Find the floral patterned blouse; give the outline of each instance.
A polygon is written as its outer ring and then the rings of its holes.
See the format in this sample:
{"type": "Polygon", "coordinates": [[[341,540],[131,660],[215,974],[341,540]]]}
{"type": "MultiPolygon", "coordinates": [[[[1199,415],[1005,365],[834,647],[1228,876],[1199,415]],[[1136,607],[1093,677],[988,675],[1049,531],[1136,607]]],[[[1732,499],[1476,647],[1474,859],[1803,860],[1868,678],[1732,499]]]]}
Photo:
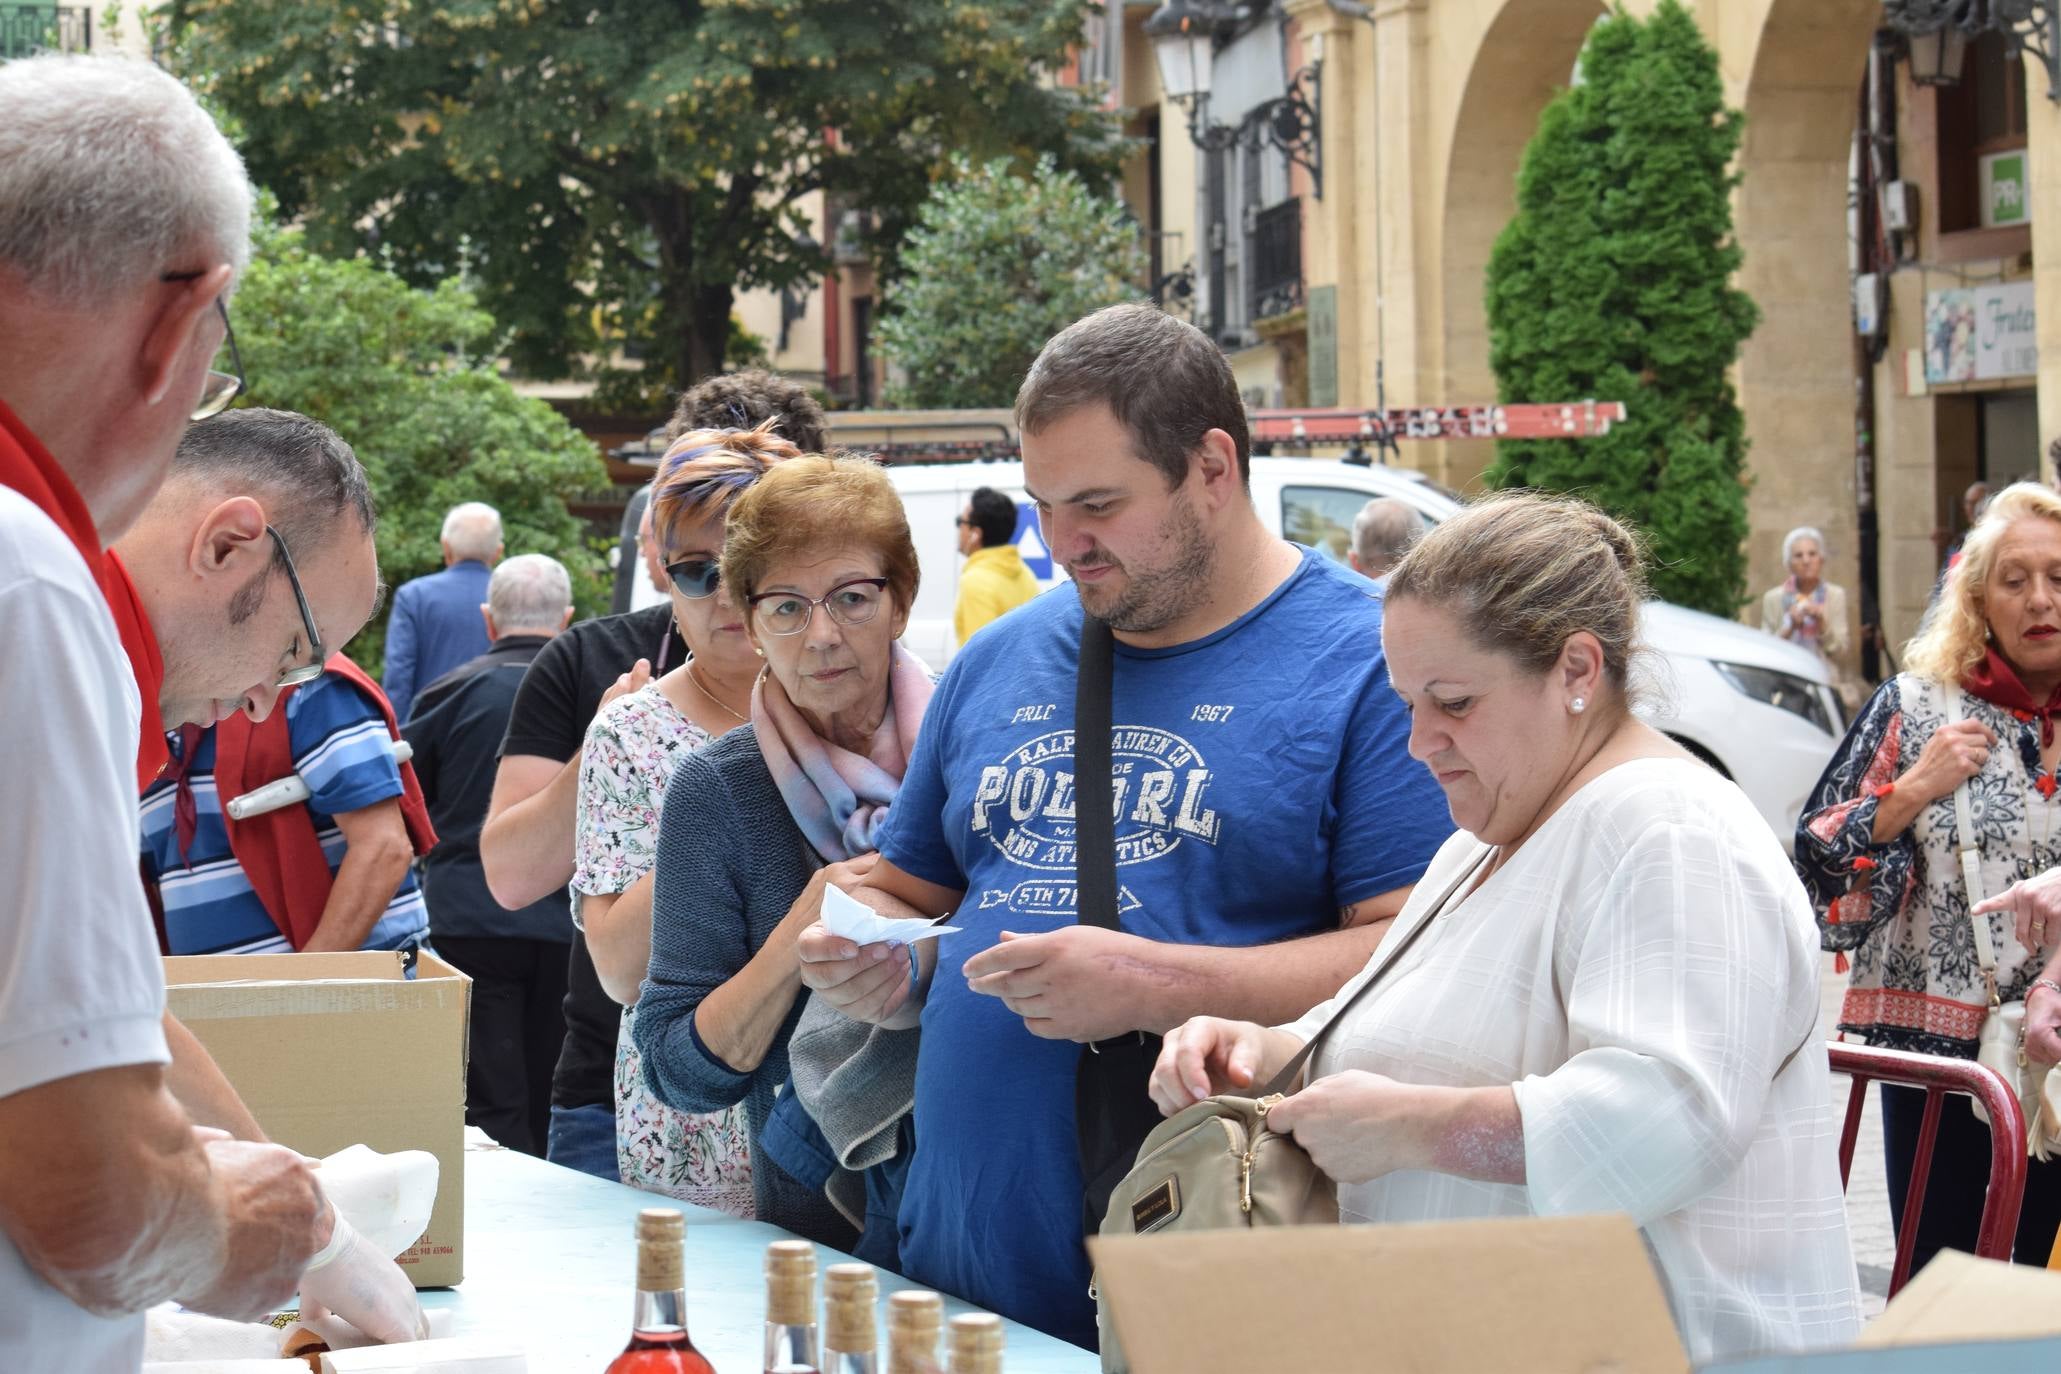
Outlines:
{"type": "MultiPolygon", "coordinates": [[[[1796,865],[1814,901],[1824,949],[1851,953],[1853,963],[1838,1028],[1891,1048],[1973,1059],[1988,1004],[1959,863],[1952,793],[1927,805],[1908,829],[1878,846],[1871,841],[1881,791],[1915,763],[1926,742],[1946,721],[1946,691],[1931,680],[1903,673],[1880,687],[1849,730],[1807,804],[1795,836],[1796,865]]],[[[2038,724],[1964,692],[1961,711],[1991,727],[2000,741],[1982,771],[1969,781],[1971,822],[1979,845],[1984,898],[2061,862],[2061,804],[2053,800],[2054,778],[2040,767],[2038,724]]],[[[1987,918],[1998,960],[1999,998],[2022,999],[2043,963],[2041,954],[2018,945],[2009,913],[1993,913],[1987,918]]]]}
{"type": "MultiPolygon", "coordinates": [[[[655,866],[661,803],[679,757],[714,738],[679,711],[654,682],[605,706],[589,727],[584,744],[578,788],[574,918],[579,923],[579,896],[621,893],[655,866]]],[[[709,1115],[681,1113],[656,1100],[645,1086],[640,1059],[631,1036],[635,1008],[624,1010],[619,1033],[614,1079],[619,1167],[623,1183],[748,1219],[755,1214],[747,1123],[742,1105],[709,1115]]]]}

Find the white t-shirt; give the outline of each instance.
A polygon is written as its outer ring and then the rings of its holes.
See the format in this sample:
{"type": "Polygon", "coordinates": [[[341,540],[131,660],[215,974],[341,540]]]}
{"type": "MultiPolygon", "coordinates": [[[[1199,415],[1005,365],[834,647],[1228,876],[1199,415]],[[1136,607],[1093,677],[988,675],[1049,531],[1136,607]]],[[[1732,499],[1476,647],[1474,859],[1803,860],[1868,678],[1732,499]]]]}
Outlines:
{"type": "MultiPolygon", "coordinates": [[[[76,1074],[126,1065],[170,1061],[162,1031],[163,972],[135,858],[138,817],[134,767],[141,709],[134,679],[105,601],[74,546],[45,514],[11,488],[0,487],[0,1098],[76,1074]]],[[[144,1317],[101,1318],[82,1310],[29,1269],[9,1238],[0,1234],[0,1371],[135,1371],[142,1361],[144,1317]]]]}
{"type": "MultiPolygon", "coordinates": [[[[1527,1185],[1496,1184],[1413,1170],[1338,1189],[1343,1221],[1388,1223],[1507,1216],[1626,1212],[1642,1227],[1688,1351],[1697,1362],[1847,1345],[1860,1329],[1856,1276],[1838,1167],[1827,1054],[1819,1043],[1818,953],[1810,905],[1780,845],[1739,789],[1698,763],[1660,759],[1622,764],[1586,784],[1473,893],[1450,906],[1331,1035],[1317,1056],[1317,1075],[1364,1069],[1414,1084],[1465,1087],[1513,1085],[1522,1119],[1527,1185]]],[[[1484,847],[1462,831],[1441,849],[1389,936],[1414,926],[1484,847]]],[[[1335,998],[1287,1029],[1306,1041],[1334,1011],[1335,998]]],[[[1346,998],[1364,984],[1365,970],[1339,991],[1346,998]]]]}

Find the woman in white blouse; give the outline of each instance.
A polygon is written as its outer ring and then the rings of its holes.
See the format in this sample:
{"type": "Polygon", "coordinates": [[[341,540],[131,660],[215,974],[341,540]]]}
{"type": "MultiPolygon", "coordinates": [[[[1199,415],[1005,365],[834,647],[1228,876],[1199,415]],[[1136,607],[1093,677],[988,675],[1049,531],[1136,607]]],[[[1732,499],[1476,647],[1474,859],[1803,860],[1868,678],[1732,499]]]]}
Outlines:
{"type": "MultiPolygon", "coordinates": [[[[1818,1038],[1817,944],[1810,906],[1778,842],[1739,790],[1632,716],[1629,687],[1643,583],[1638,547],[1618,523],[1578,500],[1512,494],[1482,502],[1429,533],[1390,575],[1383,640],[1393,686],[1412,710],[1411,753],[1435,772],[1458,827],[1396,921],[1391,940],[1427,918],[1434,923],[1322,1044],[1302,1087],[1270,1114],[1338,1184],[1343,1221],[1392,1222],[1597,1212],[1628,1212],[1644,1229],[1687,1346],[1697,1361],[1849,1343],[1860,1325],[1825,1053],[1818,1038]],[[1481,869],[1436,913],[1433,900],[1478,863],[1481,869]]],[[[1152,1079],[1153,1098],[1169,1113],[1215,1092],[1248,1089],[1288,1061],[1381,961],[1380,951],[1365,971],[1295,1025],[1277,1028],[1199,1017],[1170,1033],[1152,1079]]]]}

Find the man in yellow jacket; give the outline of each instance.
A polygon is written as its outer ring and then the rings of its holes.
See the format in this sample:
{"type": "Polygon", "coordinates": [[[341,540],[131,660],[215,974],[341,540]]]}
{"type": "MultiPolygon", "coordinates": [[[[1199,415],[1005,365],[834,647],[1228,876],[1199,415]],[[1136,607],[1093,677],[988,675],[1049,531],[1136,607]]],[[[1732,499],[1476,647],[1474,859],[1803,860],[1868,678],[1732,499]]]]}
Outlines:
{"type": "Polygon", "coordinates": [[[1006,496],[986,486],[973,492],[958,520],[958,548],[967,560],[961,570],[954,620],[958,643],[963,645],[977,630],[1036,596],[1041,589],[1013,541],[1018,519],[1017,506],[1006,496]]]}

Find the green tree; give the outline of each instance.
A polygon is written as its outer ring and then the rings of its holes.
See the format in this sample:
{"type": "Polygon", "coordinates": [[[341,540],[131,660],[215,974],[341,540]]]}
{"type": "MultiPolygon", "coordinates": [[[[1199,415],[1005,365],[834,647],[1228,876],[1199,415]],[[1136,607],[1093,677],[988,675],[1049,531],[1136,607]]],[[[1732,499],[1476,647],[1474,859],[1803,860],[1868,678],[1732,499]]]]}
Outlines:
{"type": "Polygon", "coordinates": [[[1666,0],[1644,23],[1619,11],[1595,26],[1581,56],[1581,79],[1547,106],[1518,173],[1518,211],[1495,247],[1486,279],[1492,365],[1504,401],[1621,400],[1630,418],[1601,438],[1578,441],[1504,441],[1487,476],[1492,485],[1578,492],[1645,530],[1656,554],[1653,584],[1664,598],[1729,617],[1745,594],[1745,428],[1729,372],[1759,317],[1753,301],[1730,284],[1742,261],[1731,218],[1732,162],[1741,142],[1741,115],[1725,107],[1716,55],[1678,0],[1666,0]]]}
{"type": "Polygon", "coordinates": [[[800,198],[820,189],[875,216],[874,246],[889,252],[952,150],[1059,155],[1065,164],[1111,175],[1123,144],[1113,115],[1041,74],[1066,58],[1093,0],[477,0],[169,0],[174,65],[243,122],[253,179],[275,191],[319,250],[344,257],[376,241],[418,285],[450,273],[463,240],[473,244],[481,299],[510,330],[509,359],[532,375],[566,375],[582,358],[624,343],[645,349],[647,391],[685,385],[723,364],[736,291],[787,286],[825,271],[824,249],[801,241],[800,198]]]}
{"type": "MultiPolygon", "coordinates": [[[[248,402],[310,414],[338,431],[365,464],[380,510],[378,542],[382,575],[390,587],[441,567],[439,540],[444,512],[462,500],[483,500],[500,510],[509,552],[547,552],[566,564],[583,611],[605,605],[598,558],[564,500],[569,493],[606,486],[606,469],[593,445],[544,402],[516,394],[491,365],[498,343],[495,322],[457,277],[427,289],[415,288],[373,260],[327,258],[310,251],[301,232],[263,222],[257,228],[252,261],[231,304],[237,342],[250,384],[248,402]]],[[[353,658],[375,675],[383,665],[385,619],[377,617],[349,646],[353,658]]]]}
{"type": "Polygon", "coordinates": [[[962,157],[954,160],[951,177],[925,204],[901,251],[902,274],[887,287],[878,337],[882,354],[901,374],[889,394],[889,404],[916,407],[1007,407],[1045,340],[1082,316],[1106,305],[1139,299],[1147,263],[1137,227],[1119,200],[1096,194],[1084,179],[1041,158],[1028,176],[1013,171],[1008,159],[995,159],[977,167],[962,157]]]}

